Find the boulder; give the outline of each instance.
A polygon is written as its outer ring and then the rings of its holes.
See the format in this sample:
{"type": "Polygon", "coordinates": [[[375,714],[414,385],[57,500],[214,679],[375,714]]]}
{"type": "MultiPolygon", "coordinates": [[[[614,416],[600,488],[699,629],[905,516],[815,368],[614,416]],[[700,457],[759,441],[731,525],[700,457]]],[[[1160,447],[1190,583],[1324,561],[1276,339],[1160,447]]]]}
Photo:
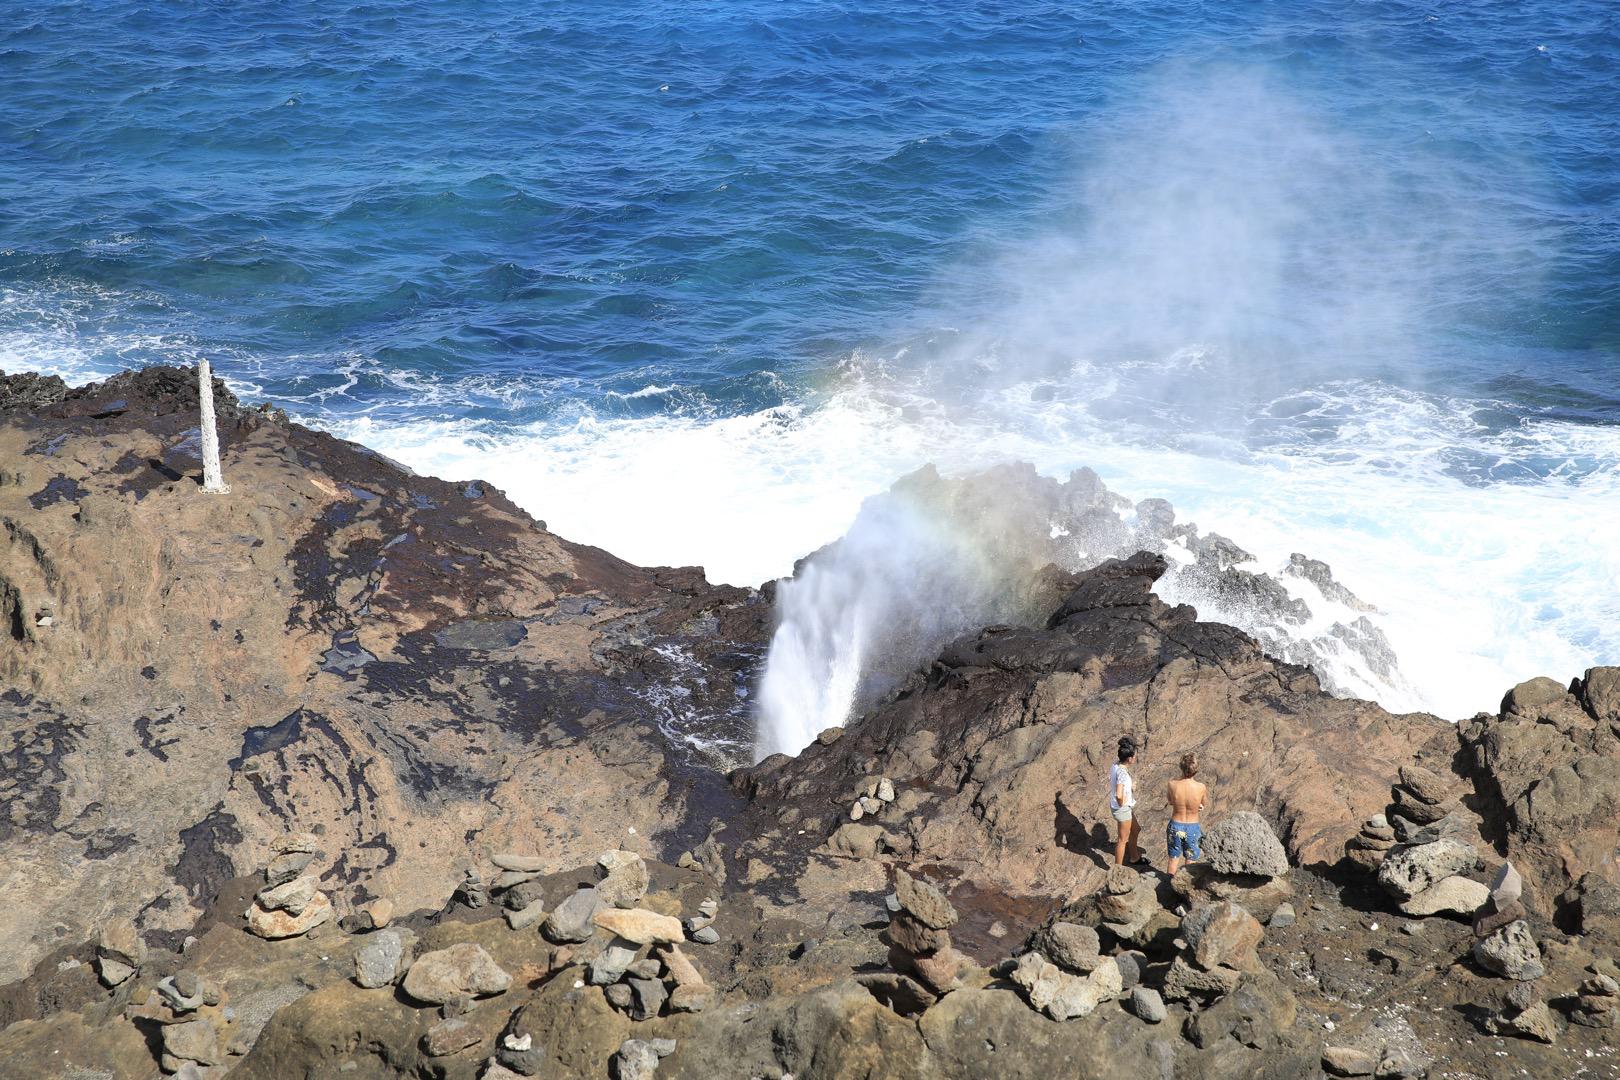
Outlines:
{"type": "Polygon", "coordinates": [[[925,926],[939,930],[947,930],[958,922],[958,915],[943,893],[937,887],[923,879],[915,878],[903,871],[896,871],[895,893],[902,908],[925,926]]]}
{"type": "Polygon", "coordinates": [[[424,1054],[429,1057],[445,1057],[480,1043],[483,1035],[478,1028],[460,1016],[441,1020],[430,1028],[422,1038],[421,1045],[424,1054]]]}
{"type": "Polygon", "coordinates": [[[1284,876],[1290,871],[1287,853],[1268,822],[1260,815],[1251,811],[1240,811],[1224,818],[1205,831],[1203,838],[1203,853],[1208,864],[1221,873],[1244,874],[1273,878],[1284,876]]]}
{"type": "Polygon", "coordinates": [[[652,1080],[661,1059],[674,1052],[677,1044],[674,1039],[655,1039],[651,1040],[631,1039],[623,1043],[612,1059],[612,1073],[614,1080],[652,1080]]]}
{"type": "Polygon", "coordinates": [[[1228,900],[1193,909],[1182,922],[1181,933],[1193,962],[1206,971],[1221,967],[1243,970],[1254,967],[1257,962],[1256,949],[1263,936],[1263,929],[1257,920],[1240,906],[1228,900]]]}
{"type": "Polygon", "coordinates": [[[1615,944],[1620,944],[1620,885],[1596,872],[1588,872],[1559,897],[1559,904],[1573,929],[1582,934],[1593,934],[1608,930],[1615,944]]]}
{"type": "Polygon", "coordinates": [[[1012,981],[1023,989],[1031,1006],[1056,1020],[1065,1020],[1087,1016],[1101,1003],[1119,998],[1124,994],[1120,968],[1110,959],[1106,959],[1087,976],[1067,974],[1035,951],[1023,955],[1011,974],[1012,981]]]}
{"type": "Polygon", "coordinates": [[[883,853],[893,849],[892,841],[887,831],[879,825],[863,825],[850,822],[842,825],[832,833],[827,842],[827,849],[830,854],[853,858],[874,858],[883,853]]]}
{"type": "Polygon", "coordinates": [[[1443,879],[1418,894],[1403,901],[1399,906],[1404,913],[1416,916],[1446,914],[1470,917],[1490,898],[1490,891],[1485,885],[1457,875],[1443,879]]]}
{"type": "Polygon", "coordinates": [[[212,1019],[205,1017],[182,1023],[165,1025],[162,1029],[163,1050],[165,1054],[184,1061],[193,1061],[203,1065],[218,1065],[224,1063],[226,1055],[220,1041],[218,1032],[212,1019]]]}
{"type": "MultiPolygon", "coordinates": [[[[1297,1014],[1297,1003],[1278,978],[1267,969],[1242,973],[1230,993],[1192,1012],[1183,1025],[1183,1034],[1196,1046],[1205,1049],[1226,1045],[1229,1040],[1253,1050],[1268,1051],[1278,1048],[1287,1037],[1285,1033],[1294,1025],[1297,1014]]],[[[1280,1072],[1276,1075],[1299,1076],[1300,1072],[1280,1072]]]]}
{"type": "Polygon", "coordinates": [[[903,909],[890,920],[887,930],[888,939],[892,944],[906,952],[915,955],[930,953],[950,946],[950,936],[948,931],[931,928],[903,909]]]}
{"type": "Polygon", "coordinates": [[[1501,714],[1514,714],[1536,716],[1547,706],[1561,703],[1569,694],[1564,685],[1548,677],[1540,676],[1526,681],[1509,690],[1501,702],[1500,710],[1501,714]]]}
{"type": "Polygon", "coordinates": [[[1168,916],[1157,900],[1156,877],[1140,874],[1127,867],[1114,867],[1125,874],[1116,874],[1111,871],[1108,886],[1090,900],[1104,929],[1122,940],[1142,945],[1151,932],[1150,924],[1154,924],[1156,916],[1168,916]],[[1126,892],[1113,891],[1121,886],[1126,886],[1126,892]]]}
{"type": "Polygon", "coordinates": [[[1172,889],[1186,900],[1189,908],[1230,899],[1259,919],[1268,920],[1293,894],[1293,887],[1286,877],[1270,878],[1253,875],[1222,874],[1206,863],[1194,863],[1181,868],[1171,882],[1172,889]]]}
{"type": "Polygon", "coordinates": [[[1031,1007],[1038,1011],[1044,1011],[1058,993],[1062,971],[1039,953],[1031,951],[1021,955],[1010,975],[1011,981],[1022,988],[1031,1007]]]}
{"type": "Polygon", "coordinates": [[[597,875],[599,879],[596,888],[598,895],[605,903],[624,908],[632,907],[645,895],[650,884],[650,877],[644,860],[638,854],[622,850],[611,850],[604,853],[597,858],[597,875]]]}
{"type": "Polygon", "coordinates": [[[1520,1011],[1495,1017],[1488,1024],[1489,1029],[1499,1033],[1532,1039],[1547,1044],[1556,1042],[1558,1030],[1555,1015],[1547,1003],[1543,1001],[1537,1001],[1520,1011]]]}
{"type": "Polygon", "coordinates": [[[1393,849],[1378,870],[1378,880],[1389,893],[1403,898],[1413,898],[1445,878],[1474,869],[1478,862],[1477,854],[1472,846],[1453,839],[1443,839],[1430,843],[1393,849]]]}
{"type": "Polygon", "coordinates": [[[415,1000],[431,1004],[441,1004],[467,997],[482,997],[503,993],[511,984],[511,978],[480,945],[464,942],[419,956],[406,973],[403,985],[405,992],[415,1000]]]}
{"type": "Polygon", "coordinates": [[[1100,962],[1100,940],[1096,929],[1069,922],[1059,921],[1046,928],[1039,936],[1037,948],[1066,970],[1084,974],[1093,971],[1100,962]]]}
{"type": "Polygon", "coordinates": [[[625,909],[610,908],[597,911],[593,917],[594,924],[630,942],[640,945],[668,943],[677,943],[685,939],[684,930],[678,918],[639,908],[625,909]]]}
{"type": "Polygon", "coordinates": [[[1451,783],[1436,773],[1424,767],[1414,764],[1408,764],[1400,767],[1398,774],[1401,786],[1422,802],[1433,805],[1438,804],[1446,800],[1451,783]]]}
{"type": "Polygon", "coordinates": [[[354,954],[355,982],[363,988],[377,988],[393,985],[408,967],[408,950],[414,936],[407,929],[383,929],[367,938],[354,954]]]}
{"type": "Polygon", "coordinates": [[[1473,956],[1480,965],[1497,974],[1516,980],[1531,980],[1541,978],[1545,973],[1538,946],[1525,922],[1520,920],[1499,929],[1476,942],[1473,948],[1473,956]]]}
{"type": "Polygon", "coordinates": [[[1104,891],[1109,895],[1126,895],[1137,888],[1141,875],[1128,866],[1115,864],[1109,866],[1105,876],[1104,891]]]}
{"type": "Polygon", "coordinates": [[[1209,1001],[1229,993],[1235,988],[1242,976],[1242,972],[1234,969],[1219,967],[1207,970],[1196,967],[1184,957],[1176,956],[1166,975],[1162,990],[1164,998],[1171,1001],[1209,1001]]]}
{"type": "Polygon", "coordinates": [[[541,929],[548,940],[558,944],[586,942],[594,931],[594,916],[608,906],[593,887],[579,888],[559,904],[546,919],[541,929]]]}
{"type": "Polygon", "coordinates": [[[968,959],[952,947],[948,945],[934,952],[909,958],[909,969],[916,974],[923,984],[936,994],[943,995],[960,985],[960,974],[968,959]]]}

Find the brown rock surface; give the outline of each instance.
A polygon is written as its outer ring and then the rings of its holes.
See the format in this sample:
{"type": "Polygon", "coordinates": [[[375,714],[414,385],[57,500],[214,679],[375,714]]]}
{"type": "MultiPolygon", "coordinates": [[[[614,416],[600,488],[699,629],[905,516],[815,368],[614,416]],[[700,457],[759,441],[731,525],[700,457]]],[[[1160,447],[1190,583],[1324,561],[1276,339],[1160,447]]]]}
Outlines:
{"type": "Polygon", "coordinates": [[[0,645],[0,722],[11,737],[0,821],[0,983],[20,977],[63,935],[82,941],[108,918],[140,916],[142,930],[183,931],[226,880],[265,865],[284,832],[313,833],[336,862],[323,880],[340,911],[384,893],[402,909],[439,906],[449,896],[471,835],[488,850],[545,851],[553,869],[579,864],[635,835],[689,846],[732,799],[710,763],[676,750],[646,718],[645,685],[685,686],[710,730],[743,752],[752,728],[726,673],[749,661],[768,633],[768,607],[748,590],[709,587],[698,570],[646,570],[550,534],[489,486],[419,478],[363,448],[242,407],[216,382],[223,462],[233,493],[202,497],[197,486],[195,375],[157,367],[84,388],[36,393],[14,381],[0,397],[0,595],[6,608],[0,645]],[[686,658],[706,669],[692,685],[686,658]],[[34,613],[49,608],[50,626],[35,626],[34,613]]]}

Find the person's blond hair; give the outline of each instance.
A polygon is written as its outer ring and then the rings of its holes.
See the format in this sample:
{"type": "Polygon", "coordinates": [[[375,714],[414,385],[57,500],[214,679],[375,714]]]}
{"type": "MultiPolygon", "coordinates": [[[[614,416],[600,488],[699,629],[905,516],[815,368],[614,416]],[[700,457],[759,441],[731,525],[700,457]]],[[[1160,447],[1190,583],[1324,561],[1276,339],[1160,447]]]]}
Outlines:
{"type": "Polygon", "coordinates": [[[1192,752],[1188,752],[1183,755],[1180,761],[1180,765],[1183,776],[1189,778],[1195,776],[1199,768],[1199,762],[1196,754],[1192,752]]]}

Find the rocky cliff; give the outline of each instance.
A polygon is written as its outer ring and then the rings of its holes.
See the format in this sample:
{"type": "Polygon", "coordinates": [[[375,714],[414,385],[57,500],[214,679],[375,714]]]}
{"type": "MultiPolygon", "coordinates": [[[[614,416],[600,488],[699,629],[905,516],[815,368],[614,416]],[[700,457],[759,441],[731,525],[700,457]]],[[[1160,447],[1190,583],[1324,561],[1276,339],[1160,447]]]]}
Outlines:
{"type": "Polygon", "coordinates": [[[772,625],[771,592],[710,586],[697,569],[644,569],[555,536],[486,485],[421,478],[375,454],[237,403],[218,385],[228,496],[202,493],[190,374],[154,368],[79,390],[27,375],[0,379],[0,986],[0,1058],[7,1074],[47,1077],[906,1076],[1616,1076],[1620,668],[1512,688],[1498,714],[1455,723],[1323,693],[1318,677],[1255,639],[1154,594],[1168,563],[1154,550],[1032,584],[1050,609],[1027,625],[979,628],[947,645],[845,728],[826,731],[804,753],[749,765],[752,699],[772,625]],[[1205,861],[1166,878],[1154,797],[1184,750],[1198,751],[1215,796],[1205,861]],[[1129,732],[1145,747],[1137,776],[1154,868],[1113,868],[1102,781],[1112,743],[1129,732]]]}

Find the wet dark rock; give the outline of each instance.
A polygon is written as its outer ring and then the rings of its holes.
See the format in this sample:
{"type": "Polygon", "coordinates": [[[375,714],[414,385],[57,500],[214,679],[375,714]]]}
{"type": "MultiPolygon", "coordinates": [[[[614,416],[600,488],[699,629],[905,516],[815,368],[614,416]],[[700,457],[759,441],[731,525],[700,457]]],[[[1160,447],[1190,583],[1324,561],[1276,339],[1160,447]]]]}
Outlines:
{"type": "Polygon", "coordinates": [[[523,622],[516,620],[470,620],[448,626],[436,632],[433,639],[440,645],[447,648],[489,651],[513,648],[522,642],[529,633],[523,622]]]}

